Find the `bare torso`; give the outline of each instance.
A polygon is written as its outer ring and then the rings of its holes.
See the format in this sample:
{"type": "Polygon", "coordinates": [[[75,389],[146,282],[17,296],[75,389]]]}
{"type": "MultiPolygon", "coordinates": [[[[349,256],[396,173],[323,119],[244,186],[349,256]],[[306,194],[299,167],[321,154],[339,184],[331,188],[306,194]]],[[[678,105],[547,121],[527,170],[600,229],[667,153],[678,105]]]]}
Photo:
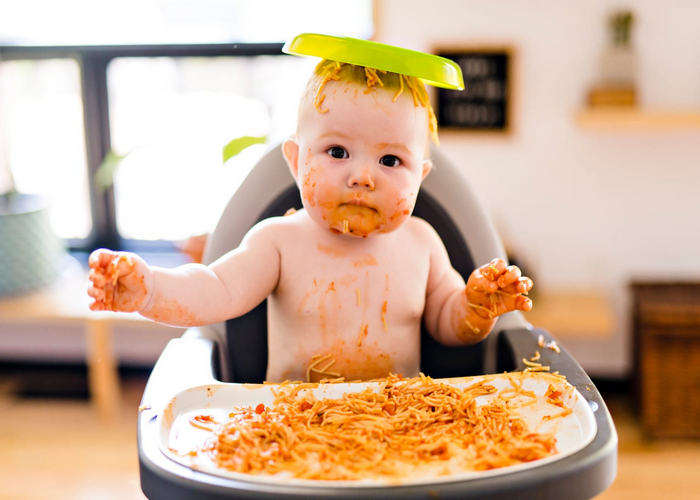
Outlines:
{"type": "Polygon", "coordinates": [[[379,378],[391,373],[413,376],[419,372],[420,330],[430,266],[430,250],[420,237],[420,221],[412,220],[398,231],[365,239],[333,234],[321,229],[301,210],[279,225],[280,237],[276,239],[281,258],[279,284],[268,300],[269,334],[269,363],[267,377],[269,381],[320,379],[341,376],[347,380],[379,378]]]}

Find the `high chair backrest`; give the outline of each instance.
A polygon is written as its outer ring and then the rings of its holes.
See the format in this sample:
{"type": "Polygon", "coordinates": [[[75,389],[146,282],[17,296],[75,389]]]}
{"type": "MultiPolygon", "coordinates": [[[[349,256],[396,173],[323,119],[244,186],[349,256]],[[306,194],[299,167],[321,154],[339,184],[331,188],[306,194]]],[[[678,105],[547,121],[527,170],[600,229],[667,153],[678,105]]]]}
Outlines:
{"type": "MultiPolygon", "coordinates": [[[[434,167],[423,183],[413,214],[428,221],[436,230],[444,242],[453,266],[466,280],[476,265],[484,264],[497,257],[506,258],[505,251],[489,219],[463,174],[436,147],[432,153],[434,167]]],[[[282,155],[281,145],[271,149],[262,157],[243,182],[230,201],[208,241],[203,260],[206,265],[238,246],[246,233],[256,222],[269,217],[282,215],[290,208],[302,208],[299,193],[282,155]]],[[[228,320],[225,324],[213,325],[220,343],[223,380],[236,382],[259,383],[264,380],[267,366],[267,317],[265,301],[245,316],[228,320]]],[[[483,373],[484,343],[466,347],[445,347],[438,343],[423,329],[421,341],[421,371],[432,377],[467,376],[483,373]]]]}

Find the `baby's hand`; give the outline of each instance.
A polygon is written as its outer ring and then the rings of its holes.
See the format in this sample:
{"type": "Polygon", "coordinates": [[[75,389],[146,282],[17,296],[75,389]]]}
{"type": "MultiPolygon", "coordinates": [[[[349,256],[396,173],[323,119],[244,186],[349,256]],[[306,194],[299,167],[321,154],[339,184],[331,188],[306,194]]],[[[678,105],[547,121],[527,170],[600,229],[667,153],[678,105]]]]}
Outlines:
{"type": "Polygon", "coordinates": [[[532,280],[521,275],[521,270],[516,266],[507,266],[503,259],[494,259],[492,262],[477,269],[471,274],[467,283],[466,291],[467,301],[476,314],[485,319],[491,319],[514,310],[529,311],[532,307],[532,300],[525,296],[533,286],[532,280]]]}
{"type": "Polygon", "coordinates": [[[91,283],[88,289],[88,295],[94,299],[89,308],[94,311],[101,311],[138,312],[144,307],[149,296],[149,292],[153,287],[153,278],[151,268],[136,254],[100,249],[93,252],[89,258],[89,265],[91,269],[89,276],[91,283]]]}

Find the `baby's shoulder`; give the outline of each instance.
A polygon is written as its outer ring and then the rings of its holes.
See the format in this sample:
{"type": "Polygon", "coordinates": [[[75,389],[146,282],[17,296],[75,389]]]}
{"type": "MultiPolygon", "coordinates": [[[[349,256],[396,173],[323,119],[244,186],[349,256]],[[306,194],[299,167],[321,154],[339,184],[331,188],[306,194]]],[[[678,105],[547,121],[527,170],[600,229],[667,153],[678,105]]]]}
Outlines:
{"type": "Polygon", "coordinates": [[[249,231],[248,235],[254,237],[264,238],[276,240],[279,239],[283,240],[287,239],[291,236],[298,236],[307,230],[308,224],[304,215],[303,211],[291,211],[283,216],[278,216],[267,218],[259,222],[249,231]]]}
{"type": "Polygon", "coordinates": [[[412,216],[405,224],[405,238],[407,239],[404,244],[409,245],[413,248],[423,248],[431,254],[440,253],[444,252],[444,244],[441,238],[433,226],[425,220],[418,217],[412,216]]]}
{"type": "Polygon", "coordinates": [[[406,222],[406,233],[408,237],[417,238],[424,241],[428,241],[439,240],[440,238],[437,232],[432,225],[423,219],[412,215],[406,222]]]}

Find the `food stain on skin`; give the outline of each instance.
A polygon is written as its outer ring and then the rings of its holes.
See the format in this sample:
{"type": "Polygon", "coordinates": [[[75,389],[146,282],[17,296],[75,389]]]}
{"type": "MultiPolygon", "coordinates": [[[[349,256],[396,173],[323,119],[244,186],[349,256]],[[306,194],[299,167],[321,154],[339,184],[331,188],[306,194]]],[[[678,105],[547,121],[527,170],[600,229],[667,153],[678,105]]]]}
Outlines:
{"type": "Polygon", "coordinates": [[[369,272],[365,272],[364,291],[364,303],[362,307],[362,313],[361,324],[367,324],[366,320],[368,304],[369,300],[369,272]]]}
{"type": "Polygon", "coordinates": [[[353,262],[354,267],[356,268],[368,266],[377,266],[377,262],[375,257],[370,254],[366,254],[361,256],[353,262]]]}
{"type": "Polygon", "coordinates": [[[381,312],[381,317],[385,333],[387,331],[388,331],[386,319],[387,305],[387,301],[384,301],[381,312]]]}
{"type": "Polygon", "coordinates": [[[174,300],[163,300],[161,301],[155,301],[158,305],[153,308],[150,313],[151,317],[157,322],[165,318],[167,322],[185,326],[193,326],[202,324],[201,320],[189,309],[174,300]]]}
{"type": "Polygon", "coordinates": [[[384,330],[386,332],[388,331],[388,327],[386,319],[387,307],[388,307],[389,285],[389,274],[385,274],[385,285],[383,295],[384,300],[381,312],[381,317],[384,330]]]}
{"type": "Polygon", "coordinates": [[[332,354],[321,355],[317,354],[317,355],[312,356],[311,360],[306,372],[306,382],[317,382],[324,379],[333,378],[337,378],[341,376],[340,372],[330,371],[330,369],[336,361],[332,354]]]}
{"type": "Polygon", "coordinates": [[[368,335],[368,330],[369,324],[365,324],[360,327],[358,335],[357,344],[358,347],[362,345],[362,342],[364,338],[368,335]]]}
{"type": "Polygon", "coordinates": [[[354,284],[358,279],[358,277],[354,275],[351,274],[340,278],[336,280],[336,282],[339,286],[348,287],[348,288],[354,284]]]}
{"type": "Polygon", "coordinates": [[[325,245],[321,243],[317,243],[317,249],[321,252],[334,258],[342,258],[346,256],[347,252],[341,249],[325,245]]]}
{"type": "Polygon", "coordinates": [[[461,294],[458,306],[453,311],[451,319],[452,328],[456,333],[459,338],[470,343],[474,341],[475,335],[477,339],[481,332],[479,329],[468,321],[471,311],[465,290],[465,293],[461,294]]]}
{"type": "Polygon", "coordinates": [[[317,202],[314,189],[316,186],[316,169],[312,166],[304,176],[301,189],[302,196],[307,203],[312,207],[316,206],[317,202]]]}
{"type": "Polygon", "coordinates": [[[399,217],[404,217],[409,216],[410,212],[407,208],[405,210],[397,212],[393,214],[389,217],[389,222],[393,222],[399,217]]]}
{"type": "Polygon", "coordinates": [[[381,229],[386,224],[382,216],[374,209],[368,206],[343,203],[336,207],[332,205],[326,208],[332,209],[328,219],[331,230],[335,233],[343,233],[344,228],[347,232],[355,236],[367,237],[371,233],[381,229]]]}
{"type": "Polygon", "coordinates": [[[393,373],[393,359],[388,353],[377,353],[376,345],[368,345],[366,350],[361,349],[353,350],[343,355],[341,350],[335,347],[326,352],[315,354],[307,364],[307,381],[316,382],[324,379],[344,377],[346,381],[362,380],[366,381],[386,377],[389,373],[393,373]]]}
{"type": "Polygon", "coordinates": [[[114,302],[120,301],[118,308],[114,303],[112,309],[127,312],[138,311],[142,306],[144,300],[148,294],[148,290],[145,283],[145,277],[141,274],[135,274],[133,277],[129,277],[131,282],[128,287],[120,279],[116,286],[116,296],[112,298],[114,302]],[[131,292],[125,296],[128,298],[121,299],[120,295],[127,291],[131,292]]]}
{"type": "Polygon", "coordinates": [[[306,293],[300,302],[298,308],[298,313],[301,315],[307,315],[312,311],[306,306],[311,297],[318,293],[318,283],[314,278],[313,283],[314,288],[306,293]]]}

